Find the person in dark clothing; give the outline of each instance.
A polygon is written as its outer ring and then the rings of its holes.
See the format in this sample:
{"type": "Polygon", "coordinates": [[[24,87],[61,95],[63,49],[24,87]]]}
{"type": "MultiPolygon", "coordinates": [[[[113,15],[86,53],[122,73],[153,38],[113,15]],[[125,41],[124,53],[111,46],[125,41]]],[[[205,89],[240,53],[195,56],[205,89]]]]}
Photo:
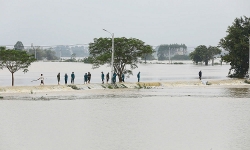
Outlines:
{"type": "Polygon", "coordinates": [[[60,73],[58,73],[57,78],[58,82],[58,86],[60,83],[60,73]]]}
{"type": "Polygon", "coordinates": [[[74,72],[72,72],[71,77],[71,84],[74,84],[75,75],[74,72]]]}
{"type": "Polygon", "coordinates": [[[66,72],[64,77],[65,81],[65,84],[67,84],[68,78],[68,76],[66,72]]]}
{"type": "Polygon", "coordinates": [[[102,72],[101,71],[102,75],[101,73],[102,84],[104,84],[104,73],[102,72]]]}
{"type": "Polygon", "coordinates": [[[88,73],[88,83],[90,83],[91,77],[91,75],[89,71],[88,73]]]}
{"type": "Polygon", "coordinates": [[[140,71],[137,75],[138,81],[139,83],[140,81],[140,71]]]}
{"type": "Polygon", "coordinates": [[[114,71],[113,75],[112,80],[115,85],[116,82],[116,77],[117,75],[114,71]]]}
{"type": "Polygon", "coordinates": [[[108,84],[109,78],[109,71],[106,75],[106,80],[108,84]]]}
{"type": "Polygon", "coordinates": [[[85,72],[84,79],[84,85],[86,83],[87,85],[88,77],[87,72],[86,74],[85,72]]]}
{"type": "Polygon", "coordinates": [[[125,78],[124,74],[122,74],[122,82],[124,82],[124,78],[125,78]]]}
{"type": "Polygon", "coordinates": [[[201,81],[202,74],[201,70],[200,72],[199,70],[199,78],[201,81]]]}

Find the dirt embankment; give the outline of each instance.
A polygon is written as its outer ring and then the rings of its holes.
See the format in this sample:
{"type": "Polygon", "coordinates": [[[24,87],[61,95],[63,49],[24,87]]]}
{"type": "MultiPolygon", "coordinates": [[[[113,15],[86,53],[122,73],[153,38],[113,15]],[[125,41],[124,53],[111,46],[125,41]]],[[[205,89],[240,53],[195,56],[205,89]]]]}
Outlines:
{"type": "Polygon", "coordinates": [[[81,90],[100,89],[104,89],[125,88],[154,88],[162,87],[160,88],[175,87],[198,86],[213,86],[240,85],[238,86],[245,85],[249,85],[250,87],[250,84],[244,83],[245,79],[228,79],[226,80],[204,80],[200,81],[200,80],[187,81],[183,81],[153,82],[147,82],[133,83],[129,82],[121,83],[117,83],[116,86],[115,86],[111,84],[104,84],[94,83],[90,84],[70,85],[52,85],[32,86],[28,86],[0,87],[0,94],[3,93],[31,93],[31,94],[36,92],[53,92],[62,91],[60,92],[67,91],[81,90]]]}

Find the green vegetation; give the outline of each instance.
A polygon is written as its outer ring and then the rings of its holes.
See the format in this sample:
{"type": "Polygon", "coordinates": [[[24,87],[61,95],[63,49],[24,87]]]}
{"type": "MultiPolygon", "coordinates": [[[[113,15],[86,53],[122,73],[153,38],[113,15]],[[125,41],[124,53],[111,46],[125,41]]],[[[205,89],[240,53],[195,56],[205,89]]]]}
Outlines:
{"type": "Polygon", "coordinates": [[[204,45],[199,45],[201,46],[196,47],[194,51],[189,54],[189,56],[191,59],[192,60],[197,64],[199,63],[197,62],[205,62],[205,65],[208,65],[208,61],[211,61],[209,60],[214,59],[214,56],[221,53],[221,50],[220,49],[216,47],[210,46],[208,48],[204,45]]]}
{"type": "Polygon", "coordinates": [[[84,46],[74,46],[74,47],[66,45],[59,45],[54,48],[54,49],[56,53],[56,54],[59,58],[60,56],[63,57],[71,57],[72,54],[75,54],[76,57],[84,57],[88,56],[88,52],[84,49],[84,46]]]}
{"type": "Polygon", "coordinates": [[[171,57],[171,60],[190,60],[190,57],[187,55],[176,55],[173,57],[171,57]]]}
{"type": "Polygon", "coordinates": [[[30,55],[36,55],[36,59],[39,60],[45,60],[43,59],[52,60],[57,60],[59,59],[56,55],[55,51],[51,50],[53,49],[44,49],[44,50],[39,48],[39,47],[37,48],[29,49],[27,50],[30,55]]]}
{"type": "Polygon", "coordinates": [[[185,63],[179,62],[175,62],[172,64],[183,64],[185,63]]]}
{"type": "Polygon", "coordinates": [[[6,48],[4,47],[0,47],[0,68],[6,68],[11,72],[12,76],[12,86],[14,86],[14,73],[22,69],[25,74],[28,70],[28,68],[31,64],[31,63],[35,61],[35,60],[34,56],[27,54],[27,52],[26,51],[16,50],[6,50],[6,48]]]}
{"type": "Polygon", "coordinates": [[[83,59],[83,62],[89,64],[91,64],[93,61],[92,57],[87,57],[83,59]]]}
{"type": "Polygon", "coordinates": [[[70,59],[67,59],[63,62],[77,62],[76,58],[76,54],[74,53],[72,54],[70,59]]]}
{"type": "MultiPolygon", "coordinates": [[[[145,43],[139,39],[131,38],[128,39],[124,37],[121,38],[115,38],[114,41],[114,45],[115,49],[114,54],[114,70],[117,74],[119,78],[119,82],[122,82],[122,74],[128,74],[128,76],[132,74],[132,69],[138,68],[137,64],[139,61],[138,57],[141,57],[145,55],[145,54],[149,54],[153,52],[153,48],[149,45],[145,45],[145,43]],[[125,66],[128,66],[129,64],[130,68],[125,66]]],[[[89,52],[90,54],[88,59],[90,59],[93,65],[93,68],[97,68],[105,64],[109,64],[111,63],[112,43],[112,39],[108,38],[95,38],[93,43],[89,43],[89,52]]]]}
{"type": "Polygon", "coordinates": [[[120,85],[124,88],[129,88],[123,84],[120,85]]]}
{"type": "Polygon", "coordinates": [[[169,54],[170,56],[170,57],[177,54],[182,55],[186,54],[187,50],[187,46],[184,44],[173,44],[167,45],[169,44],[162,44],[164,45],[160,45],[158,50],[157,53],[158,60],[165,60],[169,59],[169,54]]]}
{"type": "Polygon", "coordinates": [[[18,42],[14,45],[14,49],[17,50],[24,50],[24,46],[22,42],[20,41],[16,41],[18,42]]]}
{"type": "Polygon", "coordinates": [[[145,64],[146,64],[146,60],[155,60],[155,57],[151,54],[156,51],[152,51],[152,49],[149,49],[147,50],[143,53],[143,54],[141,58],[142,61],[143,59],[145,64]],[[148,51],[148,52],[147,53],[147,51],[148,51]]]}
{"type": "Polygon", "coordinates": [[[249,62],[249,58],[248,54],[249,48],[248,38],[250,38],[250,18],[248,18],[244,16],[245,17],[237,18],[235,19],[232,25],[228,27],[227,31],[228,35],[220,40],[219,45],[224,49],[229,52],[228,54],[222,57],[223,61],[230,63],[231,67],[229,70],[229,74],[228,72],[229,77],[233,77],[242,78],[246,76],[249,70],[248,71],[249,62]]]}
{"type": "Polygon", "coordinates": [[[250,80],[245,80],[244,82],[248,84],[250,84],[250,80]]]}

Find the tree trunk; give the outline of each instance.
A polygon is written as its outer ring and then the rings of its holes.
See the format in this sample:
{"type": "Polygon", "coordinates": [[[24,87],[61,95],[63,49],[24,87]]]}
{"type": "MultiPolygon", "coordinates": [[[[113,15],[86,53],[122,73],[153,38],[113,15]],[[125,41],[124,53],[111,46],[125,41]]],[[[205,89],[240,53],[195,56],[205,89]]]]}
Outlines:
{"type": "Polygon", "coordinates": [[[120,75],[118,75],[119,81],[120,82],[122,82],[122,74],[120,75]]]}
{"type": "Polygon", "coordinates": [[[208,64],[208,60],[206,60],[205,63],[206,67],[208,64]]]}
{"type": "Polygon", "coordinates": [[[14,86],[14,73],[12,73],[12,86],[14,86]]]}
{"type": "Polygon", "coordinates": [[[214,64],[214,57],[212,60],[212,67],[214,64]]]}

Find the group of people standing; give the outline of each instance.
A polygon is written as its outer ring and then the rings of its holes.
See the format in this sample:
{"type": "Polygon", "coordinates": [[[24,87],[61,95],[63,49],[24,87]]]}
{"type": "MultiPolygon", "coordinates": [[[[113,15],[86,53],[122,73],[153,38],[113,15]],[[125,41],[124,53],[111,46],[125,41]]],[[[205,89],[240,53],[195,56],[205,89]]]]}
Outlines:
{"type": "MultiPolygon", "coordinates": [[[[71,75],[71,84],[74,84],[75,76],[74,72],[72,72],[71,75]]],[[[67,84],[68,80],[68,76],[66,72],[64,76],[65,84],[67,84]]],[[[57,75],[58,86],[59,84],[60,86],[60,71],[57,75]]]]}
{"type": "MultiPolygon", "coordinates": [[[[85,73],[84,78],[84,84],[90,83],[91,77],[91,73],[89,72],[87,73],[85,73]]],[[[112,83],[114,83],[115,85],[116,81],[117,74],[114,72],[112,77],[111,79],[112,83]]],[[[75,76],[74,72],[72,72],[70,76],[71,78],[71,84],[74,84],[75,76]]],[[[44,85],[44,77],[42,73],[40,77],[41,78],[36,79],[38,80],[42,80],[41,81],[40,85],[44,85]]],[[[65,84],[69,83],[68,82],[68,75],[69,74],[65,73],[64,78],[65,84]]],[[[103,72],[101,72],[101,76],[102,84],[104,84],[105,76],[103,72]]],[[[110,78],[109,71],[106,75],[106,82],[108,83],[110,78]]],[[[57,75],[58,86],[59,84],[60,86],[60,71],[57,75]]],[[[140,82],[140,71],[137,75],[138,82],[140,82]]],[[[125,75],[123,73],[122,76],[122,82],[126,82],[123,80],[125,79],[125,75]]]]}
{"type": "MultiPolygon", "coordinates": [[[[87,83],[85,84],[90,83],[91,77],[91,73],[89,72],[87,73],[85,73],[84,78],[84,84],[87,83]]],[[[74,84],[75,76],[74,72],[72,72],[71,75],[71,84],[74,84]]],[[[67,84],[68,80],[68,76],[66,72],[64,76],[65,84],[67,84]]],[[[58,73],[57,76],[58,86],[60,83],[60,73],[58,73]]]]}

